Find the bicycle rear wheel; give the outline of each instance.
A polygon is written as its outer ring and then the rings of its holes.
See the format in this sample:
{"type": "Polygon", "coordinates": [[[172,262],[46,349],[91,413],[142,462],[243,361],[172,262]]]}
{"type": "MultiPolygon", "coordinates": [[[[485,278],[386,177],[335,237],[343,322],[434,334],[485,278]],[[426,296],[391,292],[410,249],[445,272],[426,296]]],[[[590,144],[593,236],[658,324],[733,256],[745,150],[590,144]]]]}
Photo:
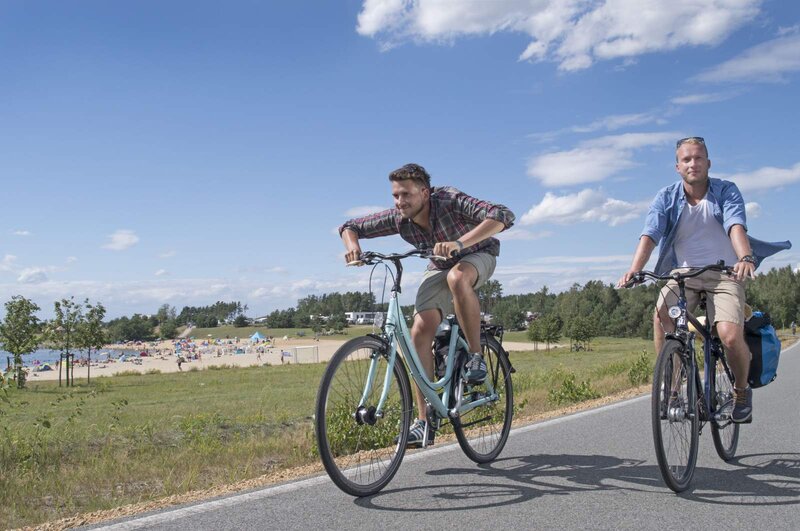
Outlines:
{"type": "Polygon", "coordinates": [[[386,345],[374,338],[360,337],[347,342],[334,354],[323,376],[317,397],[315,430],[320,457],[329,476],[340,489],[354,496],[368,496],[376,493],[386,486],[398,470],[405,452],[412,410],[409,380],[401,359],[397,356],[390,380],[388,395],[381,418],[376,418],[374,414],[383,390],[388,363],[383,354],[386,345]],[[377,364],[374,381],[361,412],[356,412],[367,382],[370,366],[373,361],[377,364]]]}
{"type": "Polygon", "coordinates": [[[731,421],[731,416],[734,405],[733,384],[728,366],[722,357],[718,357],[712,368],[711,377],[711,397],[713,416],[711,420],[712,436],[717,454],[725,461],[731,460],[735,455],[738,444],[739,430],[739,425],[731,421]]]}
{"type": "Polygon", "coordinates": [[[660,471],[665,482],[673,491],[680,492],[688,488],[694,472],[698,453],[699,419],[694,377],[683,355],[684,347],[680,341],[672,339],[666,341],[659,355],[654,372],[652,395],[652,426],[656,455],[660,471]]]}
{"type": "Polygon", "coordinates": [[[497,400],[490,402],[462,414],[460,418],[453,421],[453,428],[460,446],[466,455],[472,460],[478,463],[485,463],[493,460],[499,455],[506,443],[511,426],[513,411],[513,389],[511,377],[511,366],[506,353],[495,339],[490,336],[482,340],[483,354],[487,367],[487,379],[481,384],[475,385],[465,384],[460,377],[460,374],[454,375],[454,392],[458,385],[463,387],[463,403],[485,397],[489,394],[489,382],[499,396],[497,400]]]}

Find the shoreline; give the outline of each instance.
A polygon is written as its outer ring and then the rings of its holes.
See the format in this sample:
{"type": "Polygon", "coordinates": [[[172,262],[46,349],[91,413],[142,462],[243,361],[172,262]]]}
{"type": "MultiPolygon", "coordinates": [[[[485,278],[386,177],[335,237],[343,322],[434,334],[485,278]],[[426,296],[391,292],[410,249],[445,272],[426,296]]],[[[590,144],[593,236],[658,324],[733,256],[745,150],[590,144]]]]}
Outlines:
{"type": "MultiPolygon", "coordinates": [[[[99,351],[111,350],[142,351],[153,352],[157,354],[145,356],[130,355],[123,361],[112,359],[102,362],[92,361],[90,367],[90,378],[113,376],[123,373],[136,372],[142,374],[155,371],[162,373],[184,372],[222,366],[247,367],[281,365],[282,352],[289,352],[290,356],[284,358],[283,364],[326,362],[330,360],[334,354],[347,340],[341,339],[321,339],[317,341],[305,339],[275,339],[270,347],[268,343],[252,343],[248,341],[219,345],[201,346],[196,348],[198,359],[193,359],[191,354],[183,354],[184,360],[179,368],[174,342],[169,340],[155,344],[151,343],[133,346],[107,345],[99,351]],[[244,350],[244,353],[234,353],[237,347],[244,350]]],[[[37,371],[29,367],[28,382],[59,380],[57,364],[53,363],[53,370],[37,371]]],[[[519,351],[534,351],[533,343],[519,342],[504,342],[503,346],[510,352],[519,351]]],[[[73,373],[74,380],[80,381],[87,378],[87,366],[76,362],[73,373]]],[[[65,378],[64,371],[61,371],[61,379],[65,378]]]]}

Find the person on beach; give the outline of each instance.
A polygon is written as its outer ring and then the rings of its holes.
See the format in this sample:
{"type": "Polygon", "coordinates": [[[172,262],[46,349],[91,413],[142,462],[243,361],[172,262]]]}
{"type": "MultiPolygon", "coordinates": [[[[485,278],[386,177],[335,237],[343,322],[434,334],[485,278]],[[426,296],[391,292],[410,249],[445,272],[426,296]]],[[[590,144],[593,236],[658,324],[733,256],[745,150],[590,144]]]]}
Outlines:
{"type": "MultiPolygon", "coordinates": [[[[432,187],[430,175],[421,165],[410,163],[388,174],[395,208],[347,221],[338,230],[346,249],[345,262],[358,265],[361,255],[360,239],[398,234],[407,242],[420,249],[430,249],[433,253],[447,259],[430,261],[416,296],[414,321],[411,332],[414,345],[429,377],[433,376],[434,361],[432,347],[436,330],[445,316],[455,313],[466,337],[471,354],[467,365],[466,378],[473,383],[481,383],[486,377],[486,365],[480,352],[480,306],[475,290],[485,283],[494,272],[501,243],[492,236],[512,226],[516,217],[507,207],[472,197],[453,187],[432,187]]],[[[415,388],[419,418],[411,426],[408,442],[409,446],[422,446],[426,425],[425,417],[426,405],[424,396],[415,388]]],[[[430,429],[428,444],[432,444],[434,433],[430,429]]]]}

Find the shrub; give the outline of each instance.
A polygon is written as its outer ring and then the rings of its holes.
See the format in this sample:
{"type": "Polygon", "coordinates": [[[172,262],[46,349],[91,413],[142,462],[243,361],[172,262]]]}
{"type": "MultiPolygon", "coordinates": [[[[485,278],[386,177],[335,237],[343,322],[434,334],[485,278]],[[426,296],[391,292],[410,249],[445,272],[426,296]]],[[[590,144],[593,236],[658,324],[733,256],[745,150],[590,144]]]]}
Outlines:
{"type": "Polygon", "coordinates": [[[628,372],[628,378],[631,384],[635,386],[642,385],[648,383],[653,370],[653,365],[646,351],[644,349],[638,359],[634,361],[628,372]]]}
{"type": "Polygon", "coordinates": [[[564,377],[562,382],[559,388],[549,390],[548,395],[548,400],[555,405],[560,405],[579,402],[595,398],[599,398],[600,394],[592,388],[589,381],[582,381],[577,385],[575,381],[575,375],[571,373],[567,373],[564,377]]]}

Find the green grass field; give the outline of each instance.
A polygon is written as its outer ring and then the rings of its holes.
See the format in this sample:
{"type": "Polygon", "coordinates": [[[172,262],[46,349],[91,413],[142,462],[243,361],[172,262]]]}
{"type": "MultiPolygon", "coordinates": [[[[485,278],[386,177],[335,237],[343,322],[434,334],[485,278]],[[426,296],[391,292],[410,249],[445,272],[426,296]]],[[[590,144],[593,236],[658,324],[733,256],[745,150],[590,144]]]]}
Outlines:
{"type": "MultiPolygon", "coordinates": [[[[256,477],[272,471],[317,462],[313,452],[312,415],[317,388],[325,364],[233,368],[165,374],[129,375],[95,379],[91,386],[78,386],[68,390],[53,383],[35,382],[26,390],[9,389],[9,403],[0,402],[0,520],[7,527],[32,525],[70,515],[129,504],[256,477]]],[[[604,395],[632,387],[652,371],[652,343],[644,340],[603,338],[594,341],[590,352],[570,352],[565,349],[511,353],[517,372],[513,379],[518,416],[531,416],[585,398],[563,383],[571,372],[579,382],[587,381],[594,392],[604,395]]]]}

